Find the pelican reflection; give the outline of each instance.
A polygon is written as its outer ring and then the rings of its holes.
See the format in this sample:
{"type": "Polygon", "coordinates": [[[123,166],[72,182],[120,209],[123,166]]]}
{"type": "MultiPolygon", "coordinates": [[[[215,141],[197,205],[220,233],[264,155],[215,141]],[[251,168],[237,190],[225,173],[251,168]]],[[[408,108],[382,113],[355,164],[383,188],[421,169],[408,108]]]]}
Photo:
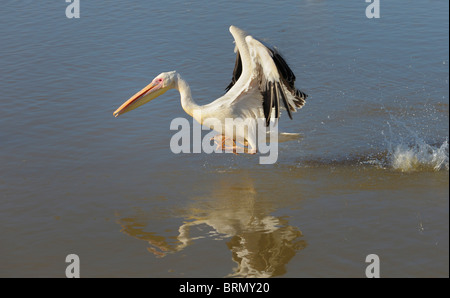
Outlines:
{"type": "Polygon", "coordinates": [[[254,187],[252,179],[239,177],[239,181],[223,179],[215,186],[213,191],[210,195],[193,198],[189,206],[180,211],[184,221],[179,227],[177,231],[172,231],[172,235],[163,235],[147,231],[151,229],[148,219],[140,215],[118,219],[119,224],[123,227],[121,231],[131,236],[149,243],[148,251],[159,257],[163,257],[170,253],[175,253],[194,243],[196,239],[205,238],[226,241],[227,246],[231,252],[232,259],[237,265],[228,276],[235,277],[266,277],[279,276],[286,273],[286,266],[298,251],[305,248],[307,244],[298,228],[289,225],[288,218],[269,215],[276,210],[270,200],[264,200],[263,196],[259,196],[254,187]]]}

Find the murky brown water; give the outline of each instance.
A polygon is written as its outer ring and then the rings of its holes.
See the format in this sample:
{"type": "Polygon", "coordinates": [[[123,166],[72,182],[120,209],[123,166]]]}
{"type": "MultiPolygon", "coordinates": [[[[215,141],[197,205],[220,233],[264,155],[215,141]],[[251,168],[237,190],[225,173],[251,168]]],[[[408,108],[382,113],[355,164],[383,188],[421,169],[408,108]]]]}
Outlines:
{"type": "Polygon", "coordinates": [[[65,257],[75,252],[81,259],[81,277],[223,277],[227,276],[304,277],[365,277],[367,254],[379,255],[382,277],[440,277],[449,275],[449,226],[448,117],[449,113],[448,2],[412,3],[406,1],[382,2],[381,19],[370,20],[365,17],[366,2],[292,1],[280,6],[273,3],[253,2],[195,3],[176,1],[155,5],[140,1],[109,4],[82,2],[81,18],[69,20],[64,15],[66,3],[46,4],[28,1],[13,1],[2,6],[0,33],[0,104],[3,112],[0,121],[0,277],[65,276],[65,257]],[[112,115],[115,108],[161,72],[175,69],[187,79],[199,104],[207,103],[221,95],[231,76],[234,60],[232,38],[227,29],[232,23],[277,46],[295,71],[301,88],[310,95],[307,105],[290,120],[283,116],[281,130],[301,134],[299,139],[279,144],[279,159],[275,165],[259,165],[257,156],[225,154],[173,154],[168,145],[174,132],[168,129],[173,118],[185,116],[174,91],[116,120],[112,115]]]}

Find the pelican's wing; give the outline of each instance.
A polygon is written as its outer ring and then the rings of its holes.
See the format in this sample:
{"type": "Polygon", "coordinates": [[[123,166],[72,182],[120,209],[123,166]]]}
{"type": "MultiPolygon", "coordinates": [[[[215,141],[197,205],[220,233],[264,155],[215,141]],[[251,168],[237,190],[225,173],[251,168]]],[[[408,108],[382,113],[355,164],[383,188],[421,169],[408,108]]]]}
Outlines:
{"type": "Polygon", "coordinates": [[[234,26],[230,26],[230,31],[235,40],[236,61],[231,82],[226,89],[227,92],[225,98],[232,101],[236,106],[245,110],[239,111],[242,114],[249,112],[254,115],[259,114],[257,110],[261,109],[261,117],[263,113],[266,120],[266,125],[269,125],[271,117],[279,118],[281,106],[285,108],[290,118],[292,119],[291,112],[295,112],[297,108],[301,108],[305,103],[307,95],[295,87],[295,75],[280,54],[275,50],[267,47],[244,31],[234,26]]]}
{"type": "Polygon", "coordinates": [[[252,62],[253,70],[253,77],[258,80],[259,86],[263,99],[263,108],[267,126],[269,122],[274,107],[275,111],[275,117],[278,118],[280,113],[280,102],[282,102],[290,118],[292,119],[291,112],[295,112],[296,108],[300,108],[305,104],[306,94],[295,87],[295,75],[282,57],[277,51],[267,47],[251,36],[246,36],[246,40],[252,62]]]}
{"type": "MultiPolygon", "coordinates": [[[[251,71],[251,59],[248,48],[245,38],[248,34],[244,31],[234,26],[230,26],[229,30],[233,37],[235,41],[235,46],[236,60],[231,82],[226,88],[226,92],[230,91],[237,83],[239,79],[239,83],[237,89],[242,89],[242,86],[247,84],[249,80],[251,71]]],[[[238,90],[233,90],[236,92],[238,90]]]]}

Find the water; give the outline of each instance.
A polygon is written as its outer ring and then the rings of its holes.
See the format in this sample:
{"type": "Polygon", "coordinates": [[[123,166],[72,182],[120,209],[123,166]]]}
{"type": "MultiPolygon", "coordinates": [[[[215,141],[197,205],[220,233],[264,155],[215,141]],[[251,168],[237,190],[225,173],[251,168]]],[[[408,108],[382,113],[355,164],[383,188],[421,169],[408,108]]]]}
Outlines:
{"type": "Polygon", "coordinates": [[[108,4],[97,1],[81,1],[81,19],[65,18],[66,2],[9,1],[1,7],[0,46],[0,102],[2,113],[0,120],[0,228],[0,277],[65,276],[65,257],[73,252],[80,257],[82,277],[223,277],[228,276],[321,277],[365,277],[366,255],[375,253],[380,257],[382,277],[440,277],[449,275],[448,157],[449,115],[448,1],[381,1],[381,19],[366,19],[365,1],[287,1],[281,6],[273,1],[163,2],[136,1],[108,4]],[[162,71],[178,70],[190,84],[195,99],[202,105],[220,96],[230,80],[235,60],[229,27],[232,23],[266,42],[277,46],[298,77],[298,87],[310,95],[304,108],[294,115],[293,122],[283,116],[280,126],[283,131],[301,134],[299,139],[279,144],[279,161],[273,165],[259,165],[257,156],[225,154],[172,154],[169,147],[171,119],[185,115],[175,91],[115,120],[111,112],[162,71]]]}

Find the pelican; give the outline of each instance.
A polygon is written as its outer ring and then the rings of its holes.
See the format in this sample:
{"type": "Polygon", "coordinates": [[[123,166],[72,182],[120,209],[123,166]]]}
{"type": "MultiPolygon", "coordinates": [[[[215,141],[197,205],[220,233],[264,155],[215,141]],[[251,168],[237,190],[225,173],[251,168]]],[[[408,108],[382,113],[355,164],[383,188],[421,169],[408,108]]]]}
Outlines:
{"type": "Polygon", "coordinates": [[[244,140],[242,145],[248,149],[244,152],[253,154],[257,152],[256,136],[246,130],[237,130],[233,135],[231,148],[225,141],[231,138],[224,133],[227,129],[225,119],[264,119],[265,125],[269,126],[271,119],[277,121],[280,116],[280,109],[286,110],[290,119],[292,119],[292,112],[295,112],[304,105],[307,95],[294,86],[296,78],[289,66],[276,49],[268,47],[242,30],[234,26],[230,26],[229,30],[235,41],[236,60],[231,82],[225,89],[226,93],[221,97],[206,105],[198,105],[193,99],[188,84],[177,71],[164,72],[155,77],[149,84],[121,105],[113,114],[116,117],[139,107],[160,96],[170,89],[175,89],[179,91],[181,100],[181,105],[185,112],[201,124],[219,132],[217,136],[213,138],[216,143],[224,149],[231,149],[235,153],[237,148],[236,140],[244,140]],[[215,119],[220,122],[220,126],[211,124],[210,119],[215,119]]]}

